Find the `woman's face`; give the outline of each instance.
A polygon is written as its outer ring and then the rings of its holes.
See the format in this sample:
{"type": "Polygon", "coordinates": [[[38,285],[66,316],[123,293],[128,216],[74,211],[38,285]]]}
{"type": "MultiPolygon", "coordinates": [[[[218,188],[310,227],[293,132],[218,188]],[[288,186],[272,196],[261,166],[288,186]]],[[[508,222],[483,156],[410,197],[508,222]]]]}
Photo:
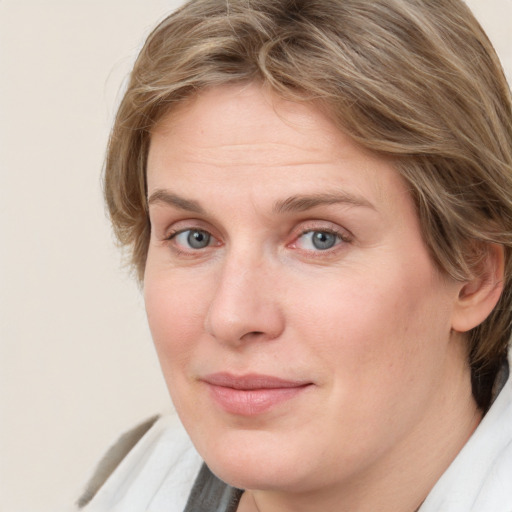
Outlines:
{"type": "Polygon", "coordinates": [[[204,91],[159,123],[152,136],[148,165],[148,190],[152,230],[145,276],[145,298],[150,327],[172,400],[196,447],[213,471],[224,480],[242,488],[302,490],[353,480],[372,472],[385,471],[386,465],[411,451],[429,428],[434,436],[449,385],[462,374],[464,350],[450,338],[451,320],[460,285],[438,274],[423,243],[411,195],[390,162],[364,151],[336,129],[315,107],[282,101],[256,85],[219,87],[204,91]]]}

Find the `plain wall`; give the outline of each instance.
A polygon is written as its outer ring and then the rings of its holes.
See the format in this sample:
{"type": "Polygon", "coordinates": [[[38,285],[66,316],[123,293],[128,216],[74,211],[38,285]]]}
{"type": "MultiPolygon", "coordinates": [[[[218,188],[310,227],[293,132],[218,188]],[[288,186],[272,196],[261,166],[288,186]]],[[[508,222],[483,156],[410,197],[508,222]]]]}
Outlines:
{"type": "MultiPolygon", "coordinates": [[[[121,255],[114,245],[102,203],[100,177],[106,142],[120,89],[139,47],[153,25],[178,4],[180,0],[0,0],[0,450],[0,512],[56,512],[68,509],[98,458],[119,433],[154,413],[171,408],[147,327],[141,294],[127,270],[123,268],[121,255]]],[[[469,3],[493,40],[510,79],[512,75],[512,0],[473,0],[469,3]]]]}

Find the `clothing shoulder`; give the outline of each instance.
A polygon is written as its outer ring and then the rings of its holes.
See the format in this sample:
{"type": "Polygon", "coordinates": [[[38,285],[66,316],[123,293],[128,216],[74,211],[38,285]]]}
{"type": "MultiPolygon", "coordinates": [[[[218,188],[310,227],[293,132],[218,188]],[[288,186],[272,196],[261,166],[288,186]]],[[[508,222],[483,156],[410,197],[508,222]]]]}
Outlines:
{"type": "Polygon", "coordinates": [[[88,512],[139,512],[143,510],[174,512],[182,511],[195,478],[201,466],[202,460],[196,452],[175,414],[153,417],[122,435],[101,459],[77,505],[79,511],[88,512]]]}
{"type": "Polygon", "coordinates": [[[503,374],[506,381],[491,407],[472,436],[450,466],[437,483],[420,509],[421,512],[437,512],[441,510],[448,512],[512,512],[512,380],[509,375],[509,365],[503,374]]]}
{"type": "Polygon", "coordinates": [[[95,470],[88,482],[84,491],[77,503],[78,507],[82,508],[89,503],[120,463],[154,424],[160,416],[156,415],[143,422],[122,435],[108,450],[97,465],[95,470]]]}

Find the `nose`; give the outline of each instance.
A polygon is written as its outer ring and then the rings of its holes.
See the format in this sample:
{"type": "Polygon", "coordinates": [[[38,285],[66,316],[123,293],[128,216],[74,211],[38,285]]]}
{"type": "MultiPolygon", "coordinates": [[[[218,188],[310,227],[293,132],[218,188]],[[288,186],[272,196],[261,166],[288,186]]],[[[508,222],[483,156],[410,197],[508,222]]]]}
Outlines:
{"type": "Polygon", "coordinates": [[[219,342],[236,346],[252,341],[266,341],[278,338],[284,329],[284,317],[279,304],[277,287],[275,286],[277,269],[272,270],[271,265],[264,262],[262,257],[255,257],[251,259],[244,257],[232,257],[224,262],[213,298],[208,310],[205,320],[205,330],[219,342]]]}

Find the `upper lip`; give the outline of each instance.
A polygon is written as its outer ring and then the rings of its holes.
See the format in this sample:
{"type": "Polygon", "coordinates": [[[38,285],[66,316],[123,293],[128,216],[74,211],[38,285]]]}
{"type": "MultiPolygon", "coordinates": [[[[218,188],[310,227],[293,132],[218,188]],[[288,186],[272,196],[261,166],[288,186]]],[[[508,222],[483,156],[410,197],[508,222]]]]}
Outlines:
{"type": "Polygon", "coordinates": [[[288,380],[273,376],[258,374],[235,375],[224,372],[207,375],[201,379],[211,385],[225,387],[242,390],[269,389],[277,389],[299,387],[305,386],[312,383],[304,380],[288,380]]]}

